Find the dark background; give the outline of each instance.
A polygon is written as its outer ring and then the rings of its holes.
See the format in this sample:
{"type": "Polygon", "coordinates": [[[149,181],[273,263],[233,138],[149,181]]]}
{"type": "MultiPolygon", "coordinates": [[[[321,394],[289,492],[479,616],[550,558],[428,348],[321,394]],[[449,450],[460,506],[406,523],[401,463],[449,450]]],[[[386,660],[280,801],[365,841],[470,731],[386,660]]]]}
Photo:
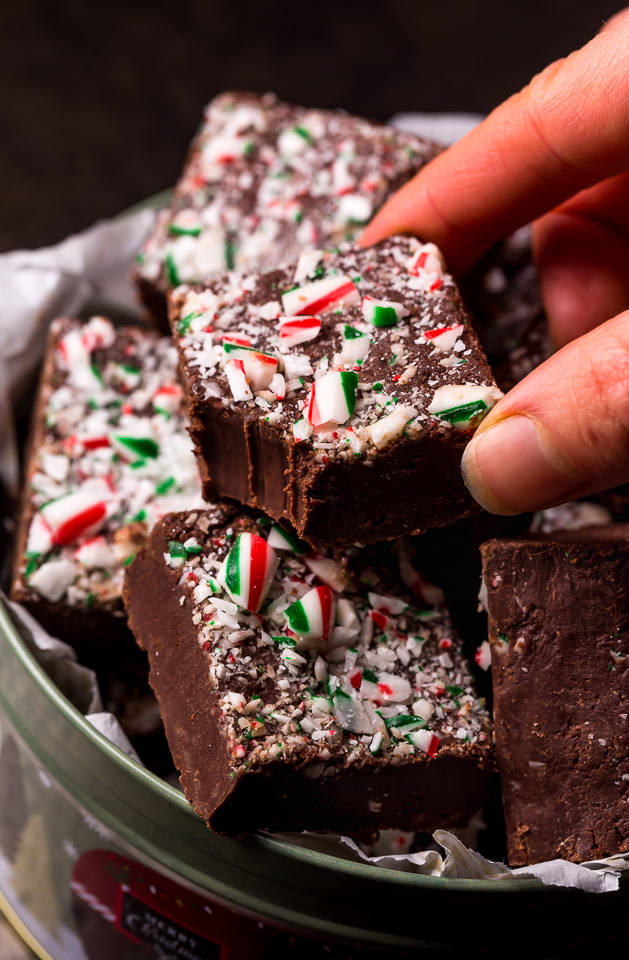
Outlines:
{"type": "Polygon", "coordinates": [[[282,98],[312,106],[339,107],[382,120],[401,110],[485,112],[526,83],[534,72],[586,42],[616,9],[613,0],[494,1],[490,0],[354,0],[320,3],[223,0],[153,0],[0,0],[0,250],[52,243],[173,184],[205,104],[215,93],[231,88],[276,91],[282,98]]]}

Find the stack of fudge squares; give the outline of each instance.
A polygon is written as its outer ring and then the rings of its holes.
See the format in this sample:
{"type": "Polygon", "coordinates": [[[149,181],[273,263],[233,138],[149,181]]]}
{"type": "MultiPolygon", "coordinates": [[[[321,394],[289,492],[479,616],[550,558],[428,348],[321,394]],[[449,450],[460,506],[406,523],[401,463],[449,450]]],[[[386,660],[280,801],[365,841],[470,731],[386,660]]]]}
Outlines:
{"type": "MultiPolygon", "coordinates": [[[[548,350],[540,304],[524,278],[531,266],[515,241],[496,250],[468,292],[479,316],[480,337],[436,246],[397,236],[364,250],[355,243],[364,226],[389,196],[443,149],[430,141],[344,114],[293,107],[268,95],[224,94],[209,104],[172,199],[137,258],[133,276],[153,327],[115,327],[104,318],[57,320],[51,330],[35,417],[12,595],[89,660],[123,658],[131,631],[147,658],[168,742],[188,800],[216,833],[242,835],[253,830],[324,830],[361,837],[386,828],[421,831],[464,825],[485,801],[496,761],[490,716],[449,613],[462,581],[478,575],[451,544],[473,541],[475,559],[486,527],[460,476],[461,455],[479,423],[502,395],[481,343],[499,353],[495,329],[510,323],[511,343],[496,363],[506,388],[527,370],[528,342],[538,363],[548,350]],[[442,536],[447,558],[444,592],[427,579],[433,545],[442,536]]],[[[623,537],[609,523],[592,534],[542,533],[492,540],[483,547],[491,639],[481,645],[476,661],[496,674],[496,740],[513,864],[560,855],[574,860],[628,849],[621,805],[627,788],[621,756],[624,738],[608,717],[622,706],[627,625],[614,598],[622,586],[623,537]],[[582,633],[579,613],[591,597],[597,564],[606,572],[605,631],[582,633]],[[579,733],[570,780],[565,741],[586,723],[593,734],[579,733]],[[582,745],[588,773],[576,800],[569,787],[579,775],[582,745]],[[574,657],[590,679],[581,692],[574,657]],[[548,707],[547,728],[537,716],[548,707]]]]}

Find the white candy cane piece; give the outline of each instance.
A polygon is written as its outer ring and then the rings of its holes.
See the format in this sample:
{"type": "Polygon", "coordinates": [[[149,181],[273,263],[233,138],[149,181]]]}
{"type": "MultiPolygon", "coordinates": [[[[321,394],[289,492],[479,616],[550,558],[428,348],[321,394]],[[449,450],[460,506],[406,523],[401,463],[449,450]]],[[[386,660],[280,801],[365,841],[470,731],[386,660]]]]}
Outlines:
{"type": "Polygon", "coordinates": [[[54,545],[62,545],[71,543],[87,532],[96,532],[105,520],[107,511],[106,501],[100,491],[92,491],[85,487],[50,502],[43,507],[41,512],[51,532],[54,545]]]}
{"type": "Polygon", "coordinates": [[[354,365],[365,360],[369,352],[371,342],[369,337],[362,331],[351,325],[345,324],[343,327],[341,352],[334,356],[334,366],[354,365]]]}
{"type": "Polygon", "coordinates": [[[305,554],[308,548],[306,544],[293,532],[287,530],[278,524],[275,524],[271,529],[267,538],[267,542],[272,548],[293,552],[296,556],[301,556],[305,554]]]}
{"type": "Polygon", "coordinates": [[[371,201],[365,196],[358,194],[350,193],[342,196],[339,202],[337,214],[338,219],[346,223],[363,224],[367,223],[371,217],[373,212],[373,207],[371,201]]]}
{"type": "Polygon", "coordinates": [[[336,274],[286,292],[282,296],[282,300],[285,316],[291,316],[316,314],[328,309],[335,309],[341,306],[348,306],[359,301],[360,296],[357,288],[351,279],[344,275],[336,274]]]}
{"type": "Polygon", "coordinates": [[[29,530],[26,551],[27,558],[32,558],[40,556],[49,552],[53,546],[53,540],[52,533],[41,512],[36,512],[33,517],[29,530]]]}
{"type": "Polygon", "coordinates": [[[409,682],[404,678],[395,674],[381,673],[378,676],[377,684],[380,700],[392,702],[401,702],[406,700],[411,694],[411,687],[409,682]]]}
{"type": "Polygon", "coordinates": [[[316,317],[303,316],[298,318],[290,317],[279,317],[279,323],[280,347],[289,349],[299,344],[315,339],[321,331],[321,321],[316,317]]]}
{"type": "Polygon", "coordinates": [[[177,384],[173,383],[162,386],[154,393],[152,402],[155,410],[171,415],[177,413],[180,407],[182,398],[182,388],[177,384]]]}
{"type": "Polygon", "coordinates": [[[349,170],[349,163],[350,159],[347,155],[343,154],[336,157],[332,165],[332,184],[333,190],[336,195],[341,196],[348,193],[354,189],[356,183],[356,179],[349,170]]]}
{"type": "Polygon", "coordinates": [[[97,392],[102,390],[102,380],[93,367],[89,341],[93,341],[94,337],[85,336],[85,329],[72,329],[62,338],[58,342],[58,351],[61,356],[63,365],[68,372],[69,383],[75,388],[89,392],[97,392]]]}
{"type": "Polygon", "coordinates": [[[313,383],[307,410],[307,419],[316,427],[329,422],[343,424],[353,413],[356,403],[356,393],[358,385],[358,374],[353,371],[331,371],[313,383]]]}
{"type": "Polygon", "coordinates": [[[421,698],[414,702],[412,706],[412,711],[414,715],[428,722],[434,714],[434,707],[432,703],[425,699],[421,698]]]}
{"type": "Polygon", "coordinates": [[[268,320],[279,319],[281,312],[281,306],[279,301],[269,301],[257,309],[258,316],[262,319],[268,320]]]}
{"type": "Polygon", "coordinates": [[[59,601],[75,578],[77,571],[73,562],[67,558],[46,562],[33,573],[28,580],[29,586],[46,599],[52,602],[59,601]]]}
{"type": "Polygon", "coordinates": [[[241,533],[225,559],[218,575],[218,579],[234,602],[254,613],[258,611],[269,590],[279,563],[276,553],[263,537],[248,533],[241,533]]]}
{"type": "Polygon", "coordinates": [[[115,566],[117,562],[117,557],[112,547],[102,535],[84,542],[75,552],[75,558],[88,569],[107,569],[115,566]]]}
{"type": "Polygon", "coordinates": [[[306,419],[302,418],[294,423],[292,428],[294,437],[296,442],[301,442],[310,438],[313,432],[313,427],[306,419]]]}
{"type": "Polygon", "coordinates": [[[84,326],[82,332],[85,345],[88,350],[92,351],[98,348],[105,349],[113,346],[116,338],[116,334],[112,322],[105,317],[101,316],[94,316],[84,326]]]}
{"type": "Polygon", "coordinates": [[[399,598],[380,595],[372,592],[368,592],[368,600],[373,609],[379,611],[393,615],[398,615],[405,611],[408,607],[407,603],[399,598]]]}
{"type": "Polygon", "coordinates": [[[463,324],[457,324],[449,326],[436,328],[432,330],[424,331],[424,337],[429,343],[444,352],[448,352],[452,350],[456,342],[465,329],[463,324]]]}
{"type": "Polygon", "coordinates": [[[407,264],[407,269],[410,274],[417,277],[424,277],[427,279],[433,277],[438,280],[446,269],[445,261],[439,248],[432,243],[418,245],[418,249],[412,254],[407,264]]]}
{"type": "Polygon", "coordinates": [[[320,581],[328,586],[336,592],[340,593],[347,587],[350,577],[348,570],[337,561],[331,558],[320,556],[307,556],[305,560],[306,565],[309,569],[320,581]]]}
{"type": "Polygon", "coordinates": [[[475,655],[475,660],[477,664],[482,670],[487,671],[491,665],[491,651],[488,641],[484,641],[477,649],[475,655]]]}
{"type": "Polygon", "coordinates": [[[278,362],[277,358],[254,348],[225,340],[223,344],[223,361],[226,363],[233,359],[241,361],[244,366],[244,371],[251,388],[255,392],[267,389],[278,369],[278,362]]]}
{"type": "Polygon", "coordinates": [[[285,377],[280,373],[276,373],[273,377],[269,386],[269,388],[274,395],[279,399],[283,399],[285,395],[286,390],[285,377]]]}
{"type": "Polygon", "coordinates": [[[413,744],[417,748],[432,758],[436,756],[439,746],[440,738],[427,729],[421,729],[408,734],[409,739],[413,744]]]}
{"type": "Polygon", "coordinates": [[[395,326],[404,316],[408,315],[409,312],[405,305],[396,301],[379,300],[366,295],[362,300],[361,307],[362,313],[366,321],[376,327],[384,327],[395,326]]]}
{"type": "Polygon", "coordinates": [[[461,385],[446,385],[437,389],[430,404],[427,409],[429,413],[438,418],[448,422],[458,429],[469,429],[472,425],[476,426],[503,395],[499,388],[491,385],[477,385],[468,383],[461,385]]]}
{"type": "Polygon", "coordinates": [[[303,129],[293,127],[284,129],[280,134],[277,141],[278,152],[281,156],[292,157],[302,153],[309,145],[310,141],[310,137],[307,131],[299,132],[303,129]]]}
{"type": "Polygon", "coordinates": [[[334,599],[331,589],[327,586],[319,586],[310,590],[299,600],[289,606],[283,613],[292,632],[305,639],[328,639],[332,631],[335,617],[335,606],[334,599]]]}
{"type": "Polygon", "coordinates": [[[300,253],[294,277],[295,283],[299,283],[304,280],[314,272],[324,257],[324,251],[315,249],[311,250],[304,250],[300,253]]]}
{"type": "Polygon", "coordinates": [[[366,428],[366,434],[379,451],[403,434],[407,425],[417,414],[417,409],[409,406],[398,406],[393,412],[381,418],[366,428]]]}
{"type": "Polygon", "coordinates": [[[353,602],[345,598],[340,598],[337,603],[337,613],[336,620],[339,625],[349,629],[360,629],[360,622],[353,602]]]}
{"type": "Polygon", "coordinates": [[[367,712],[359,699],[339,689],[335,691],[333,700],[334,718],[342,728],[358,734],[373,734],[373,726],[367,712]]]}
{"type": "Polygon", "coordinates": [[[229,359],[225,366],[225,371],[230,389],[234,400],[238,402],[248,400],[253,398],[253,394],[248,383],[245,371],[244,363],[238,359],[229,359]]]}

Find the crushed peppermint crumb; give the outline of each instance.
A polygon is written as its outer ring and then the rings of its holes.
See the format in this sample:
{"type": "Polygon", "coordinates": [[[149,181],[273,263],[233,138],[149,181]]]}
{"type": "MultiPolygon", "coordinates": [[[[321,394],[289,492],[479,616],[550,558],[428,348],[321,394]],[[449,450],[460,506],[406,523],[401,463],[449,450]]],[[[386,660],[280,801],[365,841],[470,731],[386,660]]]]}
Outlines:
{"type": "Polygon", "coordinates": [[[405,437],[417,439],[431,430],[472,432],[502,394],[496,386],[451,276],[444,272],[434,245],[400,236],[366,250],[345,247],[333,253],[321,251],[314,274],[300,270],[301,282],[293,285],[294,268],[241,278],[225,275],[201,287],[181,286],[171,294],[171,317],[193,400],[206,400],[250,415],[262,404],[264,416],[285,438],[310,448],[315,461],[362,458],[367,461],[384,448],[405,437]],[[463,347],[473,356],[474,364],[443,366],[443,360],[463,347]],[[296,339],[289,321],[308,320],[296,339]],[[273,296],[281,296],[283,316],[278,321],[273,296]],[[422,250],[431,255],[422,261],[422,250]]]}
{"type": "MultiPolygon", "coordinates": [[[[76,607],[119,610],[124,567],[130,563],[155,522],[168,512],[201,506],[200,480],[186,428],[182,390],[177,378],[177,354],[171,340],[130,326],[116,330],[108,319],[95,316],[85,324],[65,318],[54,322],[51,333],[51,350],[45,371],[41,397],[45,421],[40,424],[29,477],[32,515],[20,573],[20,592],[32,591],[49,601],[76,607]]],[[[201,551],[196,541],[189,539],[181,556],[201,551]]]]}
{"type": "Polygon", "coordinates": [[[407,597],[389,571],[392,563],[403,560],[406,578],[426,587],[425,595],[438,602],[441,597],[412,570],[408,556],[394,551],[386,568],[375,566],[368,551],[344,560],[296,553],[297,538],[281,539],[273,527],[262,527],[249,517],[238,516],[226,530],[225,507],[211,505],[205,514],[180,515],[165,522],[169,547],[164,555],[169,566],[176,571],[183,600],[188,599],[197,639],[220,698],[222,728],[230,744],[233,769],[240,772],[275,758],[297,755],[307,760],[324,759],[332,764],[361,762],[373,756],[395,765],[413,758],[434,758],[444,744],[488,744],[488,718],[484,703],[477,696],[469,669],[443,603],[407,597]],[[180,542],[184,564],[174,565],[171,544],[180,542]],[[193,539],[201,545],[201,553],[190,553],[185,546],[193,539]],[[217,584],[217,593],[199,589],[201,584],[217,584]],[[312,571],[322,570],[333,589],[312,571]],[[275,547],[254,542],[268,538],[275,547]],[[199,517],[204,519],[204,530],[199,529],[199,517]]]}
{"type": "Polygon", "coordinates": [[[404,132],[343,114],[297,107],[278,101],[275,96],[228,93],[216,97],[206,108],[203,123],[194,143],[170,207],[159,215],[155,230],[144,245],[135,269],[140,279],[167,287],[204,280],[210,274],[227,270],[271,269],[305,251],[300,267],[308,276],[318,268],[316,247],[330,247],[359,236],[362,228],[391,193],[440,151],[438,145],[404,132]]]}

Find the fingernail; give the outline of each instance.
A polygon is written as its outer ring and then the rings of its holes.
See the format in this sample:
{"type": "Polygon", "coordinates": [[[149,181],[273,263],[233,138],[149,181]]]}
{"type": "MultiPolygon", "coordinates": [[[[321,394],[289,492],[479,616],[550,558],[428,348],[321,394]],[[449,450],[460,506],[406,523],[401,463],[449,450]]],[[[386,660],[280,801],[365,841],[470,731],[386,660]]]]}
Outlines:
{"type": "Polygon", "coordinates": [[[530,419],[520,414],[506,418],[483,430],[469,442],[464,454],[462,464],[463,478],[470,493],[483,508],[492,513],[502,515],[513,515],[526,511],[540,509],[568,500],[579,487],[578,478],[564,465],[543,436],[538,426],[530,419]]]}

